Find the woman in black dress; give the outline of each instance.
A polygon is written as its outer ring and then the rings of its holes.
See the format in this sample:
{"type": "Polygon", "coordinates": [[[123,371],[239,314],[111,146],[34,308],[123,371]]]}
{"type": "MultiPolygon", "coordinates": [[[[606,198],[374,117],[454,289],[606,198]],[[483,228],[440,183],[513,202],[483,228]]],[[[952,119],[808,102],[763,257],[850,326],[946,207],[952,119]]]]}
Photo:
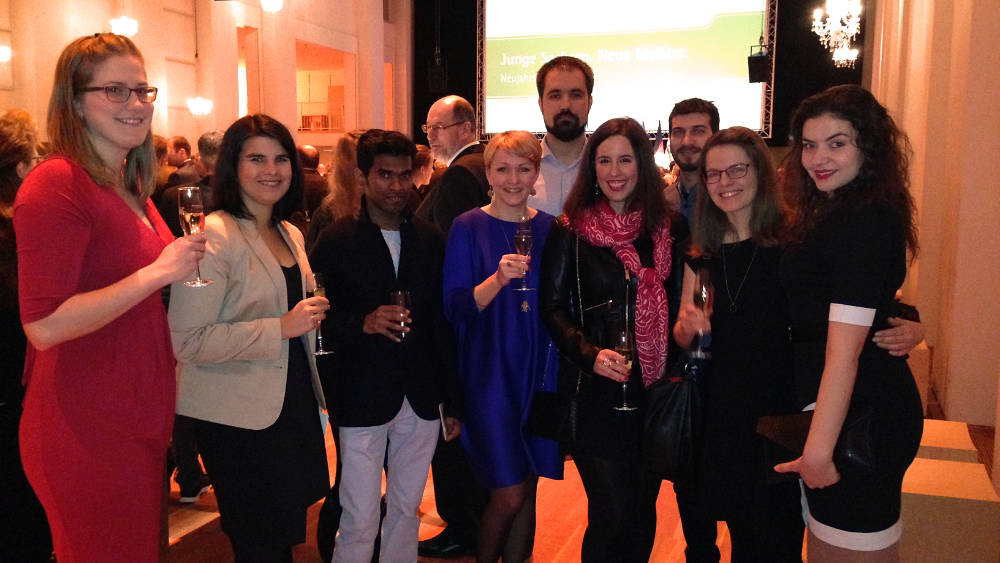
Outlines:
{"type": "Polygon", "coordinates": [[[639,123],[626,117],[605,122],[590,137],[578,177],[567,198],[563,215],[555,222],[546,242],[542,263],[539,302],[540,314],[564,360],[560,362],[560,391],[578,392],[578,434],[570,448],[588,498],[588,527],[583,541],[582,561],[648,561],[653,542],[656,517],[655,503],[661,480],[642,466],[639,455],[642,410],[615,410],[624,403],[623,384],[627,384],[627,403],[642,406],[646,388],[662,376],[667,355],[669,325],[666,288],[671,264],[671,225],[660,178],[645,131],[639,123]],[[635,361],[630,361],[614,350],[621,332],[635,340],[635,361]]]}
{"type": "Polygon", "coordinates": [[[712,517],[727,523],[732,541],[733,562],[801,562],[803,529],[798,484],[794,479],[768,485],[763,439],[754,432],[758,416],[794,412],[791,388],[791,355],[787,337],[787,308],[777,275],[780,255],[779,235],[783,216],[780,209],[776,173],[768,149],[758,134],[742,126],[721,130],[708,140],[702,150],[705,192],[696,200],[691,256],[685,267],[683,293],[674,335],[678,344],[687,348],[699,331],[712,335],[712,371],[704,380],[706,424],[698,473],[698,494],[712,517]],[[692,303],[698,271],[709,277],[715,289],[715,305],[710,317],[692,303]]]}
{"type": "Polygon", "coordinates": [[[797,400],[800,408],[815,403],[815,413],[802,457],[776,467],[776,471],[797,472],[803,481],[808,502],[809,561],[889,561],[898,560],[897,544],[901,533],[900,510],[902,476],[916,455],[922,431],[922,412],[918,392],[905,360],[876,347],[871,341],[873,331],[887,326],[896,291],[905,279],[908,250],[912,257],[917,247],[914,205],[909,193],[908,166],[909,148],[906,137],[870,92],[856,85],[836,86],[803,101],[792,119],[793,146],[785,161],[782,183],[795,211],[791,241],[782,259],[780,275],[790,306],[797,400]],[[832,452],[850,407],[870,409],[877,470],[873,476],[859,476],[834,465],[832,452]]]}

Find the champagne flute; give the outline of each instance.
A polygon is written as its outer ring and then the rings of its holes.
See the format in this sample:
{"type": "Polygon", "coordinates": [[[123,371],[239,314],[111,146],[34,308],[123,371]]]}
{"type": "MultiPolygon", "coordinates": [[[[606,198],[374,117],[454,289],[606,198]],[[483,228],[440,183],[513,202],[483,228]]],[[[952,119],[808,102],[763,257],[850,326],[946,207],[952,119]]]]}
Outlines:
{"type": "MultiPolygon", "coordinates": [[[[634,356],[634,349],[631,335],[627,329],[621,331],[616,335],[614,351],[623,356],[626,360],[628,369],[631,372],[634,356]]],[[[636,411],[637,407],[630,405],[628,401],[628,388],[629,380],[627,379],[621,383],[622,391],[622,404],[612,407],[617,411],[636,411]]]]}
{"type": "MultiPolygon", "coordinates": [[[[196,186],[178,187],[178,205],[179,221],[185,235],[200,234],[204,229],[204,209],[200,189],[196,186]]],[[[184,285],[192,287],[204,287],[214,282],[200,277],[200,266],[196,264],[196,279],[184,282],[184,285]]]]}
{"type": "MultiPolygon", "coordinates": [[[[706,318],[710,318],[712,314],[714,305],[714,287],[711,281],[710,271],[706,268],[700,268],[696,275],[695,292],[693,298],[693,304],[702,311],[706,318]]],[[[692,357],[701,359],[710,358],[710,353],[704,345],[711,341],[707,342],[703,330],[698,330],[698,341],[691,353],[692,357]]]]}
{"type": "MultiPolygon", "coordinates": [[[[326,289],[324,283],[323,274],[314,272],[313,275],[314,287],[307,291],[307,297],[326,297],[326,289]]],[[[335,352],[324,349],[322,329],[322,320],[316,325],[317,337],[317,348],[313,355],[318,356],[332,354],[335,352]]]]}
{"type": "MultiPolygon", "coordinates": [[[[529,256],[532,247],[533,237],[531,220],[527,213],[522,215],[515,231],[514,240],[516,250],[519,255],[524,256],[529,256]]],[[[527,287],[527,273],[521,282],[521,286],[517,288],[513,288],[514,291],[532,291],[535,289],[527,287]]]]}
{"type": "MultiPolygon", "coordinates": [[[[390,304],[404,307],[408,312],[411,308],[411,301],[410,292],[407,290],[390,291],[390,304]]],[[[407,337],[408,333],[401,330],[407,326],[407,324],[403,319],[405,315],[399,320],[400,331],[397,335],[401,341],[407,337]]]]}

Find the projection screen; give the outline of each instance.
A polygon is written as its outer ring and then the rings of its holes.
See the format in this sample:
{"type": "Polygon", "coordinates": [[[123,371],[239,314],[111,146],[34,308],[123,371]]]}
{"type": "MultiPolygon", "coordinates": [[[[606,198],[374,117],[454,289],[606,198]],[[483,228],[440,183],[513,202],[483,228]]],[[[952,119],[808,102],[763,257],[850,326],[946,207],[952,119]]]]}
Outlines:
{"type": "MultiPolygon", "coordinates": [[[[720,110],[722,126],[741,125],[760,131],[766,136],[770,131],[770,83],[749,83],[747,58],[763,34],[765,44],[773,46],[774,11],[767,0],[704,0],[700,2],[667,0],[575,0],[571,2],[539,0],[480,0],[479,90],[480,121],[485,135],[514,128],[544,133],[535,80],[537,69],[548,60],[558,55],[572,55],[587,61],[595,73],[594,101],[587,128],[590,132],[605,120],[624,115],[637,119],[652,133],[661,124],[664,131],[668,128],[667,119],[674,102],[695,96],[713,101],[720,110]]],[[[769,77],[773,78],[773,65],[769,63],[769,77]]]]}

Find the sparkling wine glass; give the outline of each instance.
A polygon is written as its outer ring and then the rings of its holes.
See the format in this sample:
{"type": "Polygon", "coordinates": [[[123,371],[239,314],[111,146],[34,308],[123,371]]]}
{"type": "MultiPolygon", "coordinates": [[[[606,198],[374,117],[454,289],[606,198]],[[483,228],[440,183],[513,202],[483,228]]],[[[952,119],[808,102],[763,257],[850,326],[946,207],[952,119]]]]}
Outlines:
{"type": "MultiPolygon", "coordinates": [[[[397,290],[390,292],[390,304],[401,306],[409,311],[411,308],[411,298],[409,290],[397,290]]],[[[400,330],[397,335],[400,340],[406,339],[408,333],[402,330],[408,325],[403,319],[405,315],[399,320],[400,330]]]]}
{"type": "MultiPolygon", "coordinates": [[[[526,212],[520,219],[515,231],[514,240],[516,250],[519,255],[524,256],[530,256],[533,241],[532,226],[530,218],[526,212]]],[[[521,286],[513,289],[515,291],[532,291],[535,289],[527,287],[527,273],[521,282],[521,286]]]]}
{"type": "MultiPolygon", "coordinates": [[[[307,291],[307,297],[326,297],[326,289],[324,283],[323,274],[314,272],[312,275],[314,284],[313,288],[307,291]]],[[[322,320],[317,325],[317,348],[313,355],[318,356],[332,354],[335,352],[324,349],[322,329],[322,320]]]]}
{"type": "MultiPolygon", "coordinates": [[[[702,311],[706,318],[711,317],[713,311],[715,294],[714,287],[711,281],[710,271],[706,268],[700,268],[696,275],[695,292],[693,298],[693,304],[702,311]]],[[[698,330],[698,342],[691,352],[691,357],[702,359],[710,357],[710,354],[706,348],[707,341],[706,336],[702,330],[698,330]]]]}
{"type": "MultiPolygon", "coordinates": [[[[634,348],[630,332],[626,329],[621,331],[616,335],[614,351],[623,356],[626,360],[628,369],[631,371],[634,355],[634,348]]],[[[628,401],[628,391],[629,379],[621,383],[622,389],[622,404],[612,408],[617,411],[636,411],[637,407],[630,405],[628,401]]]]}
{"type": "MultiPolygon", "coordinates": [[[[179,221],[185,235],[200,234],[204,229],[204,209],[200,189],[196,186],[178,187],[178,205],[179,221]]],[[[213,283],[213,280],[202,279],[200,275],[200,266],[196,265],[196,279],[184,282],[184,285],[192,287],[203,287],[213,283]]]]}

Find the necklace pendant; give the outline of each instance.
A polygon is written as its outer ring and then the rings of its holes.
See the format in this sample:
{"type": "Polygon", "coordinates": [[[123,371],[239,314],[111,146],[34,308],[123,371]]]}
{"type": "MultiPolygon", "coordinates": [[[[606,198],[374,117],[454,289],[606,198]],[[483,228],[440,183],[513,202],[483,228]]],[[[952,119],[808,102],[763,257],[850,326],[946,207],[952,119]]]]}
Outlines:
{"type": "Polygon", "coordinates": [[[737,312],[737,308],[735,303],[731,302],[729,309],[731,313],[735,313],[737,312]]]}
{"type": "Polygon", "coordinates": [[[521,311],[524,312],[530,312],[531,310],[529,305],[527,299],[523,299],[521,306],[521,311]]]}

